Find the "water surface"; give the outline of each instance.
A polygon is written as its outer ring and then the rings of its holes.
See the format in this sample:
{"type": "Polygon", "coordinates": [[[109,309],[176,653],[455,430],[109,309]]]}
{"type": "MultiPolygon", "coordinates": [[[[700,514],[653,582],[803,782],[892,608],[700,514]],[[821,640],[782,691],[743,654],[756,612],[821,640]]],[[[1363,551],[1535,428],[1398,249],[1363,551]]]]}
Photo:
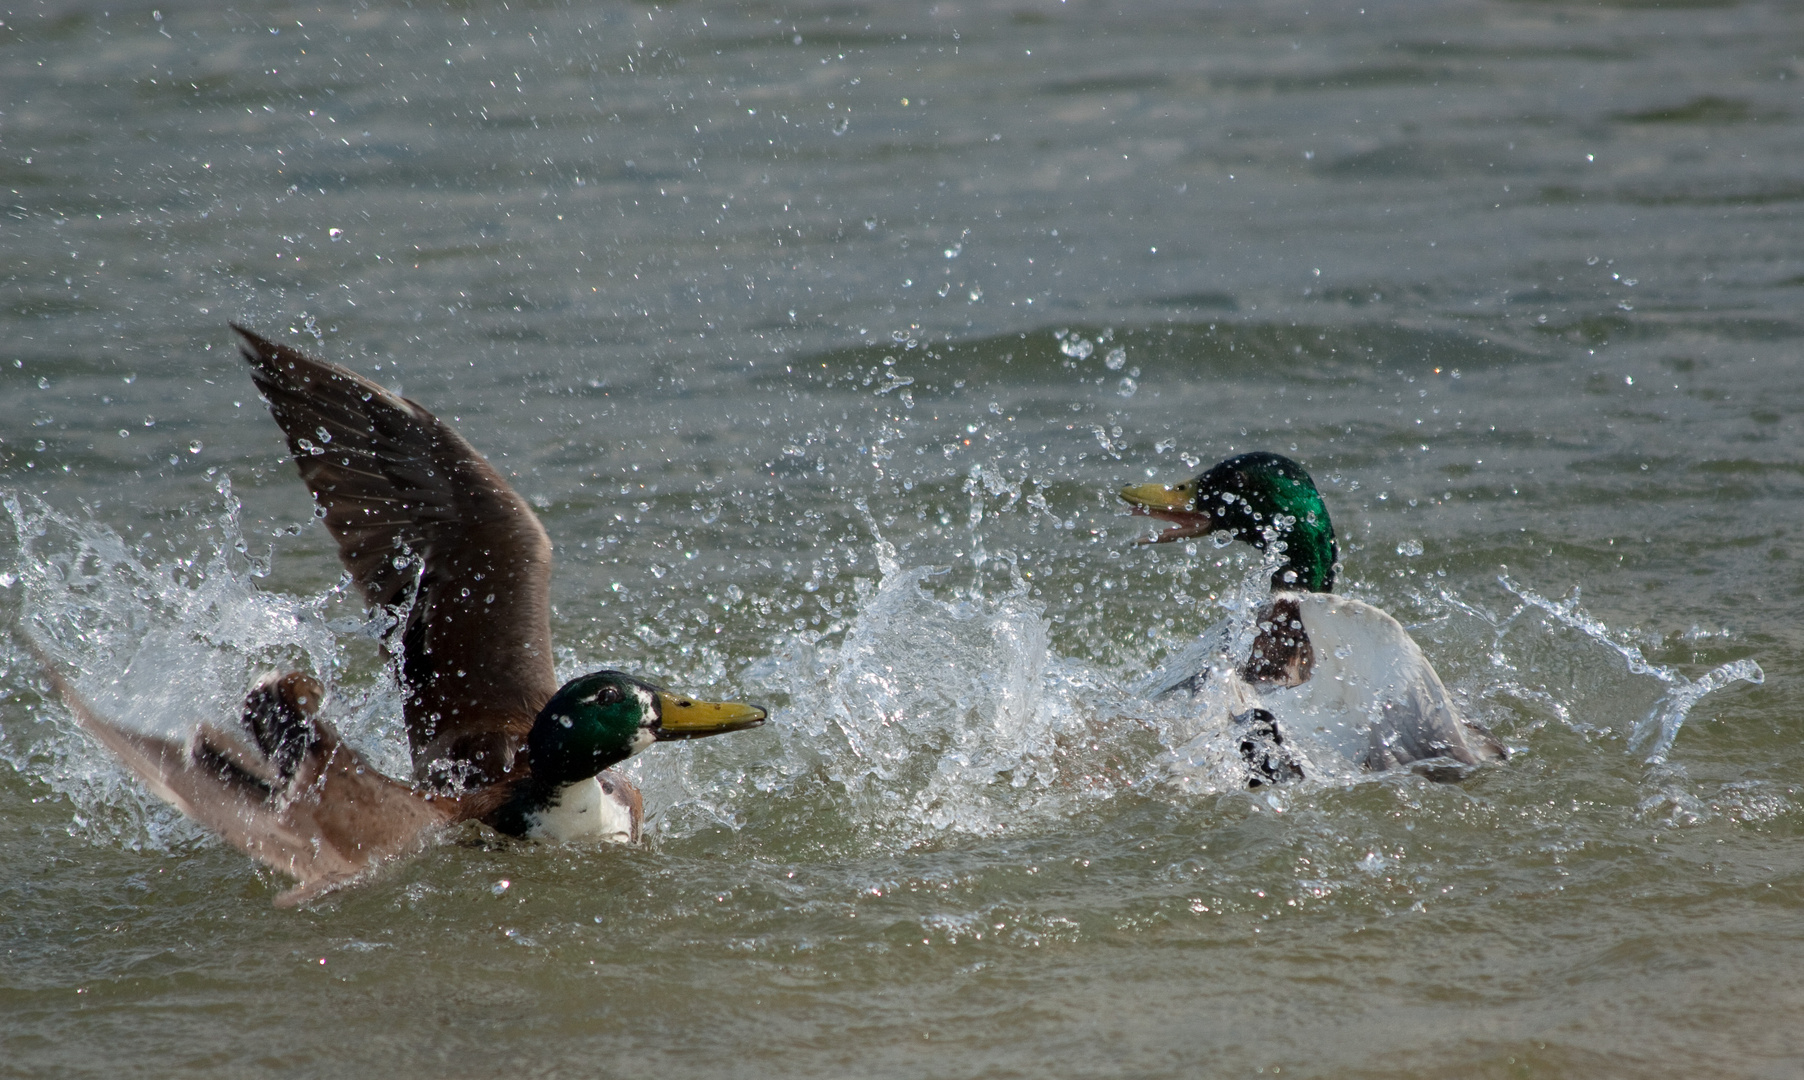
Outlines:
{"type": "Polygon", "coordinates": [[[682,4],[259,5],[215,12],[15,1],[0,7],[0,616],[0,1075],[476,1074],[854,1075],[1793,1076],[1803,1065],[1804,878],[1797,675],[1803,256],[1799,12],[1777,2],[1293,4],[682,4]],[[235,319],[396,386],[456,424],[536,506],[557,548],[554,628],[561,674],[607,665],[774,706],[766,728],[636,758],[654,820],[640,849],[516,846],[476,828],[303,912],[269,907],[284,883],[158,804],[48,702],[16,631],[49,640],[108,713],[166,732],[227,713],[259,671],[294,664],[322,675],[344,731],[386,768],[403,771],[397,691],[224,326],[235,319]],[[1210,717],[1132,695],[1134,681],[1255,595],[1257,557],[1238,547],[1141,547],[1111,491],[1255,448],[1291,453],[1314,472],[1340,532],[1343,590],[1397,614],[1464,705],[1512,746],[1513,760],[1454,786],[1390,775],[1249,794],[1229,782],[1210,717]]]}

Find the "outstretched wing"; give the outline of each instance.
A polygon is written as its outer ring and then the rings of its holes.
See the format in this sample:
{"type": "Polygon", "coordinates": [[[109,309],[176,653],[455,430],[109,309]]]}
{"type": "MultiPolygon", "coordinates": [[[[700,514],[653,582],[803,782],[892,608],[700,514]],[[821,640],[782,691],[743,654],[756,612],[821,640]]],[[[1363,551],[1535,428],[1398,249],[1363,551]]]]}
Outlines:
{"type": "Polygon", "coordinates": [[[435,802],[377,772],[342,743],[328,725],[302,716],[292,700],[267,702],[294,715],[283,718],[290,728],[303,723],[313,736],[286,761],[258,753],[231,736],[203,724],[185,744],[127,729],[100,715],[83,699],[54,663],[39,654],[46,676],[83,727],[117,755],[155,794],[264,864],[297,880],[296,886],[277,897],[276,906],[295,906],[355,880],[384,860],[416,850],[435,829],[458,816],[455,801],[435,802]]]}
{"type": "Polygon", "coordinates": [[[498,781],[513,771],[514,754],[539,710],[557,690],[550,645],[549,608],[550,543],[530,507],[471,445],[423,407],[339,366],[312,358],[235,325],[253,375],[339,548],[341,560],[374,605],[412,604],[398,633],[401,674],[407,691],[405,717],[416,775],[474,786],[498,781]]]}
{"type": "MultiPolygon", "coordinates": [[[[1324,716],[1344,718],[1354,741],[1363,744],[1363,766],[1376,771],[1407,765],[1432,779],[1457,779],[1473,766],[1506,758],[1506,747],[1479,725],[1461,716],[1431,664],[1401,625],[1383,610],[1355,599],[1318,593],[1283,594],[1294,600],[1313,648],[1315,669],[1297,692],[1296,702],[1324,716]]],[[[1354,756],[1359,756],[1351,742],[1343,748],[1354,756]]]]}

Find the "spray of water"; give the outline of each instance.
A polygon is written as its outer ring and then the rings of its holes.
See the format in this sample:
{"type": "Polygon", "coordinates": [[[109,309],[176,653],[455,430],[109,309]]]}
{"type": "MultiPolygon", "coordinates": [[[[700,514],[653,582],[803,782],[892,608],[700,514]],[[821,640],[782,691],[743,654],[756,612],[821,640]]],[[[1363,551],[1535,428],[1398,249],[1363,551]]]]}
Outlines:
{"type": "Polygon", "coordinates": [[[1644,753],[1644,760],[1651,765],[1664,763],[1680,730],[1692,708],[1707,694],[1739,681],[1757,684],[1764,683],[1764,672],[1753,659],[1741,659],[1718,666],[1694,681],[1670,667],[1649,662],[1637,646],[1619,641],[1608,626],[1586,613],[1580,606],[1577,587],[1565,601],[1552,601],[1520,585],[1505,575],[1498,579],[1503,588],[1529,605],[1548,614],[1557,623],[1577,631],[1620,656],[1631,674],[1653,677],[1668,687],[1647,715],[1635,724],[1628,739],[1631,749],[1644,753]]]}
{"type": "MultiPolygon", "coordinates": [[[[1219,630],[1174,654],[1165,669],[1137,680],[1053,650],[1047,612],[1011,565],[1008,585],[954,586],[948,569],[904,566],[866,513],[880,575],[861,582],[843,634],[786,636],[738,670],[739,690],[781,705],[761,732],[669,748],[635,758],[629,767],[646,790],[654,841],[716,828],[754,828],[765,842],[811,844],[828,835],[848,849],[895,849],[969,835],[1045,830],[1118,798],[1240,797],[1245,775],[1225,703],[1210,694],[1152,696],[1173,671],[1225,664],[1244,650],[1270,568],[1252,565],[1237,586],[1221,590],[1219,630]]],[[[364,615],[346,584],[311,596],[286,596],[261,589],[269,558],[250,555],[229,486],[224,482],[187,555],[128,541],[87,515],[65,514],[27,496],[5,498],[14,543],[0,592],[15,624],[76,673],[78,686],[103,712],[128,723],[179,737],[199,722],[233,715],[247,685],[271,667],[306,668],[327,682],[331,714],[347,737],[390,774],[407,775],[399,690],[390,671],[371,658],[387,617],[364,615]]],[[[73,805],[72,832],[137,848],[195,842],[198,832],[143,791],[38,688],[33,662],[11,638],[0,646],[0,686],[7,699],[33,702],[33,722],[0,727],[0,758],[73,805]]],[[[1571,600],[1552,602],[1506,578],[1501,585],[1523,604],[1501,619],[1449,596],[1445,611],[1481,617],[1493,640],[1464,642],[1484,677],[1449,678],[1456,692],[1507,731],[1514,714],[1498,700],[1532,701],[1577,726],[1573,693],[1517,687],[1507,634],[1524,632],[1516,617],[1530,608],[1604,646],[1627,665],[1599,679],[1654,679],[1664,692],[1630,734],[1630,746],[1651,762],[1664,761],[1686,716],[1701,697],[1736,681],[1760,682],[1762,672],[1751,659],[1723,665],[1694,680],[1648,660],[1571,600]]],[[[1319,763],[1303,790],[1362,779],[1319,763]]],[[[567,674],[615,660],[565,656],[567,674]]],[[[1529,643],[1546,648],[1549,629],[1529,643]]]]}
{"type": "MultiPolygon", "coordinates": [[[[220,478],[217,505],[199,517],[193,552],[152,551],[151,542],[132,543],[87,515],[62,514],[29,494],[0,498],[11,522],[12,564],[0,579],[10,624],[73,674],[76,687],[102,714],[152,733],[182,739],[199,723],[235,716],[246,688],[262,673],[274,668],[311,670],[327,683],[336,722],[350,738],[366,745],[377,766],[406,774],[405,754],[398,724],[400,695],[392,679],[342,686],[347,648],[378,635],[387,618],[363,616],[344,585],[314,596],[291,597],[258,588],[269,558],[251,555],[228,480],[220,478]]],[[[11,633],[0,644],[4,699],[36,700],[33,725],[0,727],[0,756],[15,768],[74,804],[74,830],[153,850],[191,841],[201,833],[142,787],[42,692],[34,660],[11,633]]]]}

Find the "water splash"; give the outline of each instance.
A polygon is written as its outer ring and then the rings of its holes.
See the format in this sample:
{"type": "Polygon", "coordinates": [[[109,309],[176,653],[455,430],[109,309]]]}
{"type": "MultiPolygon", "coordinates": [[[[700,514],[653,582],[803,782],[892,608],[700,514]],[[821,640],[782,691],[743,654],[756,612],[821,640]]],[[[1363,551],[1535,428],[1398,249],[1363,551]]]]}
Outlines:
{"type": "MultiPolygon", "coordinates": [[[[749,692],[788,700],[773,724],[779,746],[745,767],[759,778],[753,787],[786,803],[831,806],[831,814],[807,813],[793,827],[812,831],[837,825],[879,847],[906,846],[953,834],[987,835],[1045,824],[1130,787],[1154,746],[1127,746],[1144,734],[1139,727],[1116,722],[1127,697],[1106,674],[1086,664],[1056,656],[1049,645],[1049,621],[1022,581],[996,596],[949,588],[944,568],[899,566],[894,550],[879,537],[875,547],[882,578],[858,588],[857,614],[839,640],[792,637],[749,666],[743,677],[749,692]]],[[[716,805],[714,819],[738,818],[749,798],[733,772],[712,779],[694,772],[680,795],[716,805]]],[[[654,802],[659,794],[657,778],[647,776],[654,802]]]]}
{"type": "MultiPolygon", "coordinates": [[[[400,693],[392,677],[335,691],[350,641],[378,636],[386,620],[365,618],[342,586],[314,596],[292,597],[257,588],[268,571],[268,556],[251,555],[228,480],[220,479],[217,504],[199,518],[190,551],[168,538],[163,553],[131,541],[90,517],[59,512],[33,496],[8,494],[0,500],[12,522],[12,589],[0,597],[12,624],[72,673],[78,690],[105,716],[151,733],[183,739],[198,722],[236,715],[246,687],[270,668],[311,670],[327,683],[335,721],[349,739],[368,746],[376,766],[406,775],[398,724],[400,693]]],[[[98,743],[77,730],[57,702],[35,708],[35,724],[0,724],[0,759],[69,800],[74,807],[72,832],[136,848],[165,849],[205,835],[142,788],[98,743]]],[[[0,642],[6,697],[42,697],[36,663],[11,634],[0,642]]]]}
{"type": "MultiPolygon", "coordinates": [[[[1048,615],[1021,578],[986,595],[981,574],[970,587],[955,587],[952,569],[904,566],[868,517],[882,578],[859,586],[855,613],[843,635],[796,635],[746,667],[740,680],[746,694],[786,702],[760,737],[776,743],[697,744],[656,762],[637,758],[633,764],[666,839],[718,825],[756,828],[764,839],[787,833],[803,846],[844,835],[854,850],[895,849],[954,837],[1043,831],[1117,800],[1238,796],[1245,791],[1246,768],[1221,678],[1206,683],[1198,694],[1157,696],[1161,673],[1135,680],[1053,649],[1048,615]]],[[[1254,562],[1221,601],[1225,631],[1177,653],[1170,670],[1218,666],[1251,641],[1272,565],[1254,562]]],[[[1311,762],[1312,789],[1358,779],[1348,762],[1311,762]]]]}
{"type": "MultiPolygon", "coordinates": [[[[1054,829],[1115,800],[1243,798],[1244,771],[1225,702],[1203,694],[1155,697],[1175,675],[1230,663],[1249,643],[1271,566],[1253,559],[1208,605],[1221,630],[1201,640],[1146,639],[1170,649],[1165,667],[1140,678],[1055,649],[1051,616],[1007,553],[989,555],[979,533],[991,502],[1030,502],[1003,476],[972,468],[966,477],[972,573],[905,564],[862,505],[878,575],[856,581],[848,619],[831,631],[786,631],[758,658],[721,658],[719,677],[779,706],[761,733],[670,747],[634,759],[629,770],[645,787],[654,841],[749,826],[766,845],[890,851],[956,837],[1054,829]]],[[[107,715],[167,735],[236,711],[245,686],[270,667],[304,667],[327,682],[333,721],[378,767],[396,776],[408,773],[398,685],[372,647],[389,620],[363,614],[359,597],[344,585],[300,597],[264,591],[269,558],[251,555],[229,486],[225,483],[188,540],[131,541],[87,516],[60,513],[28,495],[5,498],[14,536],[0,599],[21,627],[79,674],[78,686],[107,715]]],[[[1552,602],[1506,578],[1501,583],[1522,605],[1501,619],[1442,591],[1441,619],[1467,616],[1451,638],[1425,639],[1454,692],[1487,721],[1526,736],[1535,729],[1508,697],[1578,727],[1588,694],[1556,679],[1550,690],[1519,687],[1517,666],[1573,651],[1518,615],[1531,608],[1611,649],[1635,679],[1652,678],[1664,691],[1629,736],[1650,763],[1663,762],[1695,702],[1736,681],[1760,682],[1763,673],[1751,659],[1723,665],[1695,680],[1655,664],[1571,600],[1552,602]]],[[[150,796],[50,703],[31,714],[10,710],[0,732],[0,758],[70,801],[76,833],[135,847],[164,848],[194,841],[201,833],[150,796]]],[[[34,701],[35,667],[14,642],[0,643],[0,692],[34,701]]],[[[1310,781],[1270,798],[1294,802],[1366,777],[1314,761],[1310,781]]],[[[1607,701],[1631,697],[1622,666],[1609,671],[1577,658],[1607,701]]],[[[560,653],[560,670],[587,670],[596,658],[560,653]]],[[[1411,629],[1435,634],[1451,624],[1438,621],[1411,629]]]]}
{"type": "Polygon", "coordinates": [[[1561,625],[1576,630],[1621,656],[1632,674],[1651,676],[1670,687],[1630,732],[1629,743],[1632,750],[1646,750],[1644,761],[1651,765],[1664,763],[1682,725],[1697,702],[1710,693],[1741,680],[1756,685],[1764,683],[1764,672],[1752,658],[1721,664],[1694,682],[1671,667],[1649,663],[1638,647],[1617,640],[1607,625],[1579,608],[1577,588],[1565,601],[1552,601],[1502,575],[1497,580],[1508,592],[1544,612],[1561,625]]]}

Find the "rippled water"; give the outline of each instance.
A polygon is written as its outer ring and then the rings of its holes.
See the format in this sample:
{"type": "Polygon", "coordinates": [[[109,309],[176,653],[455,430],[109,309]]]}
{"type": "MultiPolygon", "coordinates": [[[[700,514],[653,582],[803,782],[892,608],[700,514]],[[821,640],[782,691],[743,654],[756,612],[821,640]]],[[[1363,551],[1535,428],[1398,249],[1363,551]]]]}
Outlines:
{"type": "Polygon", "coordinates": [[[1793,1076],[1804,1064],[1795,1021],[1804,1000],[1804,754],[1789,693],[1798,670],[1801,203],[1799,12],[1758,2],[1260,4],[620,5],[269,6],[220,12],[0,3],[0,618],[0,1075],[603,1073],[860,1075],[1793,1076]],[[397,386],[450,420],[513,477],[553,536],[559,672],[609,665],[774,706],[764,729],[635,758],[653,819],[643,848],[598,850],[506,844],[476,827],[307,911],[273,911],[282,883],[148,795],[50,703],[16,632],[50,642],[103,711],[159,731],[227,713],[259,671],[292,664],[321,674],[342,729],[384,767],[405,772],[396,687],[226,333],[238,319],[397,386]],[[1252,448],[1291,453],[1313,470],[1340,531],[1343,591],[1392,611],[1513,758],[1456,786],[1383,775],[1238,791],[1218,722],[1185,702],[1138,698],[1135,684],[1218,619],[1244,617],[1263,571],[1244,547],[1143,547],[1110,491],[1252,448]]]}

